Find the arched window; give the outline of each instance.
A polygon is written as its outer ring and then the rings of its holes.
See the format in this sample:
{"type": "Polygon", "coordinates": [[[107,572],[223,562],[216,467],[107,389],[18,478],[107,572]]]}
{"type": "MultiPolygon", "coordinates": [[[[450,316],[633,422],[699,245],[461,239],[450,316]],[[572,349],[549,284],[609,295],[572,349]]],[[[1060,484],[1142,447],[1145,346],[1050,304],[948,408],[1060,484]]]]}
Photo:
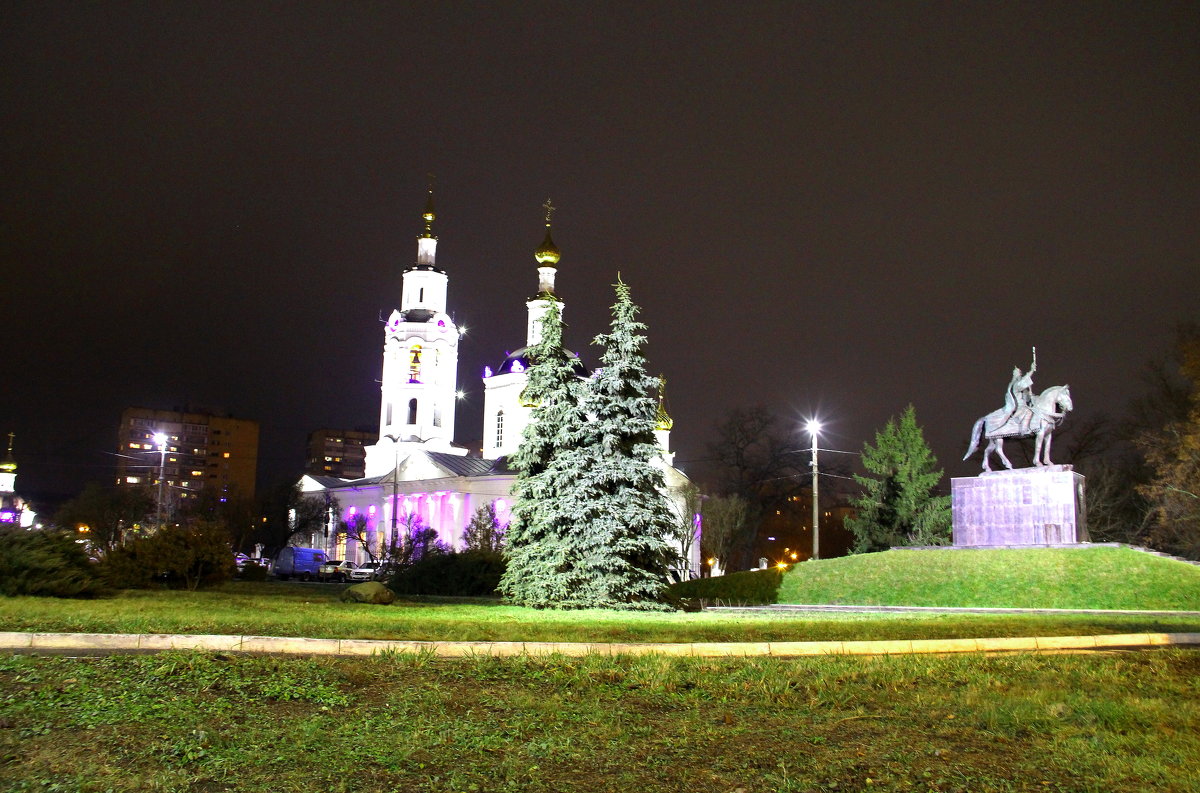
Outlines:
{"type": "Polygon", "coordinates": [[[417,410],[418,402],[416,398],[414,398],[409,400],[408,407],[408,411],[407,424],[414,425],[417,423],[417,410]]]}
{"type": "Polygon", "coordinates": [[[422,348],[418,343],[411,347],[410,360],[410,374],[409,383],[417,383],[421,382],[420,378],[421,372],[421,356],[422,348]]]}
{"type": "Polygon", "coordinates": [[[496,415],[496,434],[494,447],[498,448],[503,445],[503,437],[504,417],[503,412],[501,409],[496,415]]]}

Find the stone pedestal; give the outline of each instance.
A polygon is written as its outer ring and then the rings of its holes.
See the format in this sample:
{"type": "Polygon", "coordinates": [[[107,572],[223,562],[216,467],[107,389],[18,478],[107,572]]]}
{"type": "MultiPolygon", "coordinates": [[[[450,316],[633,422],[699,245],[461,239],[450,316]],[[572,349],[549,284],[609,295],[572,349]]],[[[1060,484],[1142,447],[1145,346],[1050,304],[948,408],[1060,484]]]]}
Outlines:
{"type": "Polygon", "coordinates": [[[1040,546],[1088,542],[1084,495],[1084,477],[1067,464],[983,473],[976,477],[952,478],[953,541],[956,547],[1012,546],[1040,546]]]}

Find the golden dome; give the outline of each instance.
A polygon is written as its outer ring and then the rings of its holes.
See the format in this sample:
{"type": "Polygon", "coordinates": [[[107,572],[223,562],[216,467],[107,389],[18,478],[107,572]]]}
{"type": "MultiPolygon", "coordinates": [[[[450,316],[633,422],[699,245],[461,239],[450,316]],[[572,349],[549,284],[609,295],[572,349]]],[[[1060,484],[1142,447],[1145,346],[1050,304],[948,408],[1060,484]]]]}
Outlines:
{"type": "Polygon", "coordinates": [[[427,238],[432,237],[431,226],[436,216],[434,209],[434,205],[432,191],[430,187],[426,205],[422,217],[425,223],[425,231],[423,236],[427,238]]]}
{"type": "Polygon", "coordinates": [[[657,408],[655,430],[671,431],[673,427],[673,420],[668,413],[665,404],[665,394],[666,382],[665,377],[660,377],[659,383],[658,406],[657,408]]]}
{"type": "Polygon", "coordinates": [[[540,265],[547,266],[556,266],[560,259],[561,254],[551,238],[551,216],[554,208],[549,199],[543,205],[546,210],[545,220],[546,226],[546,235],[541,245],[535,252],[535,258],[540,265]]]}

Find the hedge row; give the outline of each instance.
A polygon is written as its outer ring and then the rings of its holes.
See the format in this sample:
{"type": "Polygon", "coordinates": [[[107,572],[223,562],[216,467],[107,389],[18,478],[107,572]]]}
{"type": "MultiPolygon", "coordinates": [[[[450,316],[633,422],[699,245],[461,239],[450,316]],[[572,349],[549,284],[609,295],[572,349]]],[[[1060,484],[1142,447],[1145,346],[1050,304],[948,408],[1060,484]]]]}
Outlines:
{"type": "Polygon", "coordinates": [[[666,591],[667,599],[671,601],[699,600],[708,605],[767,605],[777,603],[783,571],[773,568],[769,570],[736,572],[722,576],[689,580],[671,585],[666,591]]]}
{"type": "Polygon", "coordinates": [[[389,588],[400,595],[474,596],[494,596],[506,564],[501,554],[495,551],[471,550],[472,551],[430,553],[418,561],[400,569],[388,583],[389,588]]]}

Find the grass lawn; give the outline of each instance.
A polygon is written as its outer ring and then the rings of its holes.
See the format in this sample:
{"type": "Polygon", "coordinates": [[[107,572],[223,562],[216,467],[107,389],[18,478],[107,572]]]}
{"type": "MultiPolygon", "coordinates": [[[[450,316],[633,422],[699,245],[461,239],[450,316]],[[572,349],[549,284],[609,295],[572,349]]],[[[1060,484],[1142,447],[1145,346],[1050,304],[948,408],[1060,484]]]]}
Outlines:
{"type": "Polygon", "coordinates": [[[186,653],[77,659],[17,656],[0,657],[0,788],[6,791],[239,791],[280,793],[322,791],[663,791],[764,793],[768,791],[1200,791],[1200,652],[1161,651],[1117,654],[715,660],[617,657],[435,659],[421,654],[361,659],[286,659],[186,653]]]}
{"type": "Polygon", "coordinates": [[[1124,548],[1099,547],[1076,549],[890,551],[799,564],[783,576],[778,595],[779,603],[824,604],[1166,610],[1200,610],[1200,567],[1124,548]]]}
{"type": "MultiPolygon", "coordinates": [[[[0,791],[146,791],[333,791],[742,791],[1200,791],[1200,652],[1165,650],[1141,653],[714,659],[591,656],[439,659],[427,654],[393,654],[361,659],[251,657],[217,652],[83,658],[0,656],[0,791]]],[[[127,592],[105,599],[0,598],[0,630],[212,633],[385,639],[615,641],[724,641],[922,638],[1200,631],[1200,618],[1113,616],[631,614],[599,611],[544,612],[487,602],[442,603],[403,601],[389,607],[340,603],[338,586],[236,582],[211,592],[127,592]]],[[[805,564],[784,578],[784,590],[822,578],[827,593],[840,582],[859,597],[889,589],[968,591],[969,586],[939,560],[974,552],[896,553],[805,564]],[[927,560],[923,588],[901,574],[910,556],[927,560]]],[[[1170,575],[1149,579],[1129,569],[1117,584],[1141,594],[1126,608],[1188,608],[1190,566],[1174,563],[1170,575]]],[[[1046,587],[1047,602],[1077,587],[1046,587]]],[[[1028,572],[1026,588],[1054,575],[1028,572]]],[[[1109,596],[1092,584],[1089,606],[1109,596]]]]}
{"type": "Polygon", "coordinates": [[[1081,635],[1141,632],[1200,632],[1200,618],[1183,617],[877,614],[873,615],[813,614],[794,616],[718,613],[629,613],[597,610],[543,611],[485,602],[460,603],[404,601],[388,606],[340,603],[341,586],[274,582],[256,583],[235,582],[211,591],[126,591],[113,598],[82,600],[24,597],[0,598],[0,631],[24,631],[266,635],[329,638],[490,641],[605,641],[624,642],[870,640],[921,638],[964,638],[1014,636],[1081,635]]]}

